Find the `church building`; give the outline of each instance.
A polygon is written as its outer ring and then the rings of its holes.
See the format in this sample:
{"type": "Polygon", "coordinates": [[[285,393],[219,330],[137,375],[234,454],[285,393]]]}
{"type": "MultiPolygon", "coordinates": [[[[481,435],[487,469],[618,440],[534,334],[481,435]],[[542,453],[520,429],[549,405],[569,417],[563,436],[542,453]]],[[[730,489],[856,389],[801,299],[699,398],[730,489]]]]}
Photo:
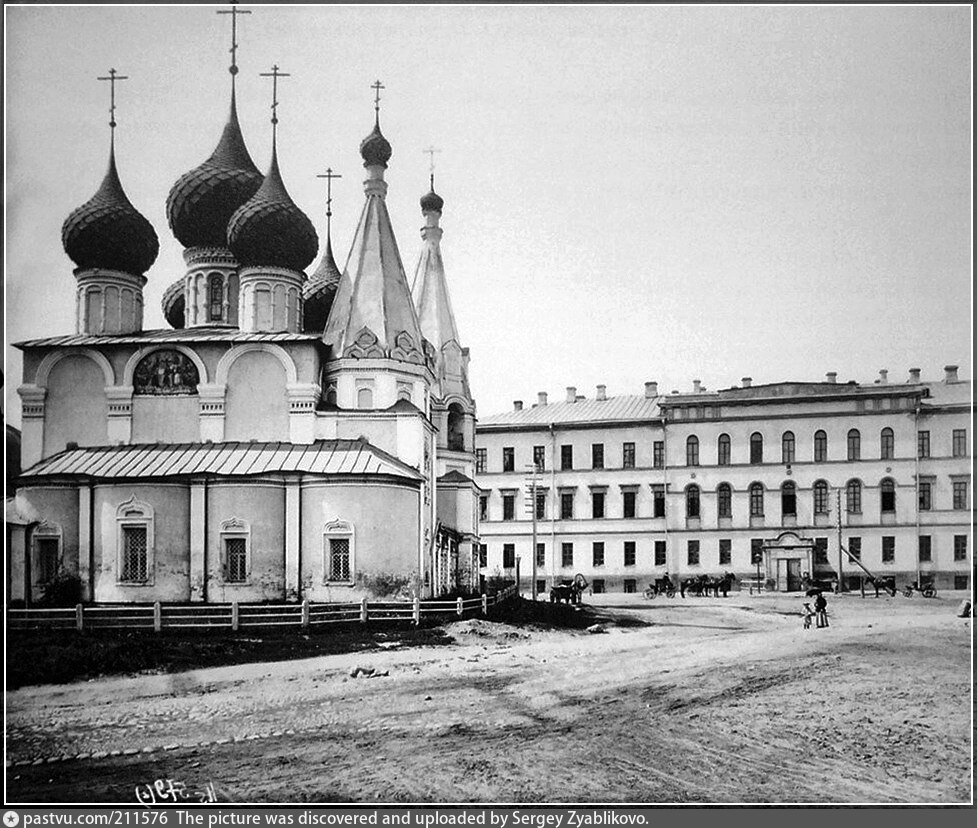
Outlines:
{"type": "Polygon", "coordinates": [[[330,231],[318,265],[319,240],[312,221],[293,203],[279,169],[275,115],[271,156],[263,175],[247,151],[236,109],[236,47],[234,42],[229,113],[217,146],[202,164],[176,178],[165,203],[170,229],[184,250],[185,271],[164,291],[162,311],[169,329],[144,330],[143,293],[159,251],[157,232],[126,197],[114,156],[114,104],[107,174],[93,197],[66,217],[62,246],[75,265],[76,332],[23,342],[22,472],[14,506],[24,524],[8,544],[7,599],[31,604],[60,572],[78,576],[84,602],[350,601],[396,584],[401,596],[432,597],[471,591],[478,587],[477,487],[474,482],[475,404],[468,385],[468,348],[462,348],[448,294],[441,250],[443,199],[432,190],[421,199],[422,245],[410,287],[385,201],[391,145],[380,129],[378,81],[375,124],[359,147],[366,173],[364,206],[343,270],[334,261],[330,231]]]}

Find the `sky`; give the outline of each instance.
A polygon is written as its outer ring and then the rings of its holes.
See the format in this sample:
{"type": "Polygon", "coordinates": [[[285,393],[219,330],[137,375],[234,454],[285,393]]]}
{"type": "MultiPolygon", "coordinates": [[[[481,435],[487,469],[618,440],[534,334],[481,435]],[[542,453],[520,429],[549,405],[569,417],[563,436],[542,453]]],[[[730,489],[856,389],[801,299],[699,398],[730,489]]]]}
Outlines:
{"type": "MultiPolygon", "coordinates": [[[[419,197],[428,190],[428,146],[436,146],[436,189],[444,199],[442,251],[462,345],[471,348],[471,389],[482,416],[510,409],[513,400],[562,399],[568,385],[590,398],[603,383],[609,396],[643,393],[644,381],[657,380],[662,391],[730,387],[749,375],[755,383],[820,380],[830,370],[841,380],[873,381],[884,367],[894,383],[921,367],[924,380],[938,380],[948,362],[972,377],[972,9],[968,6],[241,6],[253,13],[239,19],[238,100],[243,133],[255,163],[264,171],[270,159],[270,80],[258,76],[276,64],[292,76],[279,81],[279,161],[287,189],[325,239],[325,183],[315,175],[330,167],[344,176],[333,184],[333,247],[342,268],[364,200],[359,142],[373,128],[373,81],[382,80],[381,126],[392,147],[387,202],[409,281],[421,248],[419,197]]],[[[109,89],[95,78],[115,68],[130,79],[117,84],[117,162],[124,189],[159,234],[162,252],[147,274],[145,328],[163,328],[161,293],[183,273],[182,249],[168,228],[164,203],[172,183],[211,154],[225,121],[229,102],[230,17],[214,13],[225,6],[5,6],[5,10],[5,413],[19,425],[22,360],[11,341],[74,333],[74,268],[60,245],[61,224],[98,189],[107,165],[109,89]]]]}

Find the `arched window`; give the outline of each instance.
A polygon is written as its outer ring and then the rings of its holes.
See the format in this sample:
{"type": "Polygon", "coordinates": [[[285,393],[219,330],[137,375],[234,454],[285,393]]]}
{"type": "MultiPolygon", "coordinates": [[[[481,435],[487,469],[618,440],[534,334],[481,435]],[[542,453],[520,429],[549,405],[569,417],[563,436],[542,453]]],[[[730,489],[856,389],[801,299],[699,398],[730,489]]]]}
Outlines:
{"type": "Polygon", "coordinates": [[[373,409],[373,392],[372,388],[366,387],[360,387],[357,392],[357,407],[360,409],[373,409]]]}
{"type": "Polygon", "coordinates": [[[221,274],[215,273],[210,275],[208,283],[209,311],[209,321],[219,321],[223,319],[223,308],[224,280],[221,274]]]}
{"type": "Polygon", "coordinates": [[[825,462],[827,459],[827,437],[826,432],[822,430],[817,430],[814,435],[814,462],[825,462]]]}
{"type": "Polygon", "coordinates": [[[829,510],[829,491],[827,482],[823,480],[818,480],[813,484],[814,506],[814,510],[815,514],[827,514],[829,510]]]}
{"type": "Polygon", "coordinates": [[[761,464],[763,461],[763,436],[758,432],[754,432],[750,438],[750,460],[751,464],[761,464]]]}
{"type": "Polygon", "coordinates": [[[782,436],[782,463],[787,464],[793,463],[795,459],[795,437],[793,431],[785,431],[782,436]]]}
{"type": "Polygon", "coordinates": [[[894,481],[890,478],[886,478],[881,481],[880,489],[881,499],[881,511],[885,513],[891,513],[896,511],[896,493],[894,481]]]}
{"type": "Polygon", "coordinates": [[[326,403],[331,406],[337,406],[337,389],[335,384],[332,384],[327,387],[326,396],[326,403]]]}
{"type": "Polygon", "coordinates": [[[687,466],[699,466],[699,443],[698,438],[694,435],[692,435],[687,438],[686,447],[686,462],[687,466]]]}
{"type": "Polygon", "coordinates": [[[847,453],[849,461],[860,460],[860,432],[856,429],[852,429],[848,432],[847,439],[847,453]]]}
{"type": "Polygon", "coordinates": [[[861,505],[862,489],[860,481],[856,480],[850,480],[846,486],[846,510],[850,513],[862,513],[861,505]]]}
{"type": "Polygon", "coordinates": [[[465,447],[464,432],[464,413],[460,405],[456,403],[452,403],[448,408],[447,417],[447,423],[448,431],[447,440],[449,450],[460,451],[464,451],[465,447]]]}
{"type": "Polygon", "coordinates": [[[717,448],[717,465],[726,466],[730,465],[731,459],[731,442],[728,434],[721,434],[718,439],[717,448]]]}
{"type": "Polygon", "coordinates": [[[881,459],[892,459],[894,456],[894,434],[892,428],[886,427],[881,430],[880,439],[880,455],[881,459]]]}
{"type": "Polygon", "coordinates": [[[787,516],[796,516],[796,485],[791,481],[787,481],[782,484],[781,491],[781,507],[782,515],[787,516]]]}
{"type": "Polygon", "coordinates": [[[732,518],[731,496],[732,494],[731,486],[727,483],[721,483],[717,488],[717,496],[718,516],[722,518],[732,518]]]}
{"type": "Polygon", "coordinates": [[[694,485],[689,485],[686,490],[686,506],[687,518],[700,518],[700,491],[698,486],[694,485]]]}
{"type": "Polygon", "coordinates": [[[119,505],[116,512],[117,563],[116,578],[119,584],[151,584],[153,580],[154,566],[154,511],[149,504],[136,501],[133,496],[119,505]]]}
{"type": "Polygon", "coordinates": [[[763,484],[756,482],[749,487],[750,517],[762,517],[764,514],[764,495],[763,484]]]}

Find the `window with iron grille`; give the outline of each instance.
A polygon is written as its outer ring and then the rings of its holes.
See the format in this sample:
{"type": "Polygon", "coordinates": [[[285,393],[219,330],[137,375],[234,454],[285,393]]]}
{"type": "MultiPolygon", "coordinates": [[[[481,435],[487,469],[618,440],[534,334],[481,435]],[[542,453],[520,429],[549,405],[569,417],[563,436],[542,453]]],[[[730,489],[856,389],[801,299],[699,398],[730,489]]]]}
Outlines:
{"type": "Polygon", "coordinates": [[[597,469],[604,469],[604,444],[592,444],[592,468],[597,469]]]}
{"type": "Polygon", "coordinates": [[[699,443],[698,438],[694,435],[692,435],[687,438],[686,447],[686,466],[699,466],[699,443]]]}
{"type": "Polygon", "coordinates": [[[785,431],[782,436],[782,463],[787,464],[792,464],[795,460],[795,437],[793,431],[785,431]]]}
{"type": "Polygon", "coordinates": [[[665,566],[667,562],[666,559],[666,541],[655,541],[654,547],[655,561],[655,566],[665,566]]]}
{"type": "Polygon", "coordinates": [[[635,467],[635,443],[631,442],[624,442],[622,448],[622,467],[626,469],[633,468],[635,467]]]}
{"type": "Polygon", "coordinates": [[[636,515],[636,492],[632,491],[623,491],[623,518],[634,518],[636,515]]]}
{"type": "Polygon", "coordinates": [[[924,511],[931,510],[932,506],[932,484],[926,481],[922,481],[918,483],[919,503],[919,510],[924,511]]]}
{"type": "Polygon", "coordinates": [[[920,458],[930,458],[930,433],[927,429],[926,431],[918,431],[917,436],[917,456],[920,458]]]}
{"type": "Polygon", "coordinates": [[[665,493],[663,487],[657,487],[653,489],[653,516],[657,518],[665,516],[665,493]]]}
{"type": "Polygon", "coordinates": [[[653,468],[660,469],[664,467],[664,441],[653,441],[653,468]]]}
{"type": "Polygon", "coordinates": [[[850,461],[856,461],[860,459],[860,432],[856,429],[852,429],[848,432],[847,439],[847,459],[850,461]]]}
{"type": "Polygon", "coordinates": [[[886,427],[881,430],[880,437],[880,459],[893,459],[894,455],[894,431],[890,428],[886,427]]]}
{"type": "Polygon", "coordinates": [[[485,473],[487,464],[487,449],[483,448],[477,448],[475,453],[476,457],[476,473],[485,473]]]}
{"type": "Polygon", "coordinates": [[[919,538],[919,562],[932,562],[932,538],[928,535],[921,535],[919,538]]]}
{"type": "Polygon", "coordinates": [[[954,561],[963,561],[967,560],[967,541],[968,539],[966,535],[954,535],[954,561]]]}
{"type": "Polygon", "coordinates": [[[515,545],[511,543],[503,544],[503,556],[502,567],[505,569],[511,569],[515,567],[515,545]]]}
{"type": "Polygon", "coordinates": [[[750,442],[750,460],[751,464],[763,464],[763,438],[761,434],[756,432],[751,435],[750,442]]]}
{"type": "Polygon", "coordinates": [[[573,445],[561,445],[561,470],[573,470],[573,445]]]}
{"type": "Polygon", "coordinates": [[[762,517],[764,514],[764,492],[762,484],[758,483],[752,483],[749,490],[750,512],[750,517],[762,517]]]}
{"type": "Polygon", "coordinates": [[[624,579],[623,585],[623,589],[624,593],[628,594],[632,594],[636,592],[636,579],[624,579]]]}
{"type": "Polygon", "coordinates": [[[514,520],[515,514],[515,495],[511,494],[505,494],[502,496],[503,506],[503,521],[510,521],[514,520]]]}
{"type": "Polygon", "coordinates": [[[717,507],[718,517],[723,518],[732,518],[732,493],[731,486],[726,483],[721,483],[717,488],[717,507]]]}
{"type": "Polygon", "coordinates": [[[573,493],[560,493],[561,519],[573,519],[573,509],[574,497],[573,493]]]}
{"type": "Polygon", "coordinates": [[[515,470],[514,447],[503,447],[503,472],[511,472],[515,470]]]}
{"type": "Polygon", "coordinates": [[[763,555],[763,540],[755,538],[751,540],[751,564],[755,565],[758,563],[762,563],[763,555]]]}
{"type": "Polygon", "coordinates": [[[890,563],[894,562],[895,552],[895,536],[883,536],[881,540],[882,544],[881,549],[881,558],[883,563],[890,563]]]}
{"type": "Polygon", "coordinates": [[[828,564],[828,539],[825,537],[815,538],[814,547],[814,564],[828,564]]]}
{"type": "Polygon", "coordinates": [[[624,541],[624,566],[634,566],[636,563],[636,543],[633,541],[624,541]]]}
{"type": "Polygon", "coordinates": [[[846,486],[846,508],[848,513],[861,513],[862,489],[860,481],[856,480],[850,480],[846,486]]]}
{"type": "Polygon", "coordinates": [[[545,446],[534,446],[533,451],[533,463],[539,471],[544,471],[546,466],[545,464],[546,452],[545,446]]]}
{"type": "Polygon", "coordinates": [[[700,492],[698,486],[694,485],[689,485],[686,490],[686,506],[687,518],[696,518],[700,517],[700,492]]]}
{"type": "Polygon", "coordinates": [[[604,518],[605,514],[605,494],[602,492],[592,492],[592,517],[596,519],[604,518]]]}
{"type": "Polygon", "coordinates": [[[968,483],[965,481],[955,481],[953,484],[953,509],[958,510],[964,510],[968,508],[968,483]]]}
{"type": "Polygon", "coordinates": [[[487,567],[487,544],[481,543],[478,547],[479,563],[479,567],[483,568],[487,567]]]}
{"type": "Polygon", "coordinates": [[[573,567],[573,543],[563,543],[561,546],[561,562],[563,567],[573,567]]]}
{"type": "Polygon", "coordinates": [[[954,429],[952,433],[952,453],[954,457],[962,457],[967,455],[967,442],[966,429],[954,429]]]}
{"type": "MultiPolygon", "coordinates": [[[[225,581],[231,583],[238,583],[247,581],[247,541],[245,537],[224,537],[225,566],[225,581]]],[[[348,558],[348,539],[347,542],[347,560],[348,558]]]]}
{"type": "Polygon", "coordinates": [[[605,547],[603,542],[593,542],[592,549],[592,558],[593,566],[603,566],[605,561],[605,547]]]}
{"type": "Polygon", "coordinates": [[[60,542],[58,538],[38,538],[36,542],[38,566],[37,579],[38,583],[48,583],[55,579],[59,569],[60,553],[60,542]]]}
{"type": "Polygon", "coordinates": [[[687,562],[689,566],[699,565],[699,540],[689,540],[687,543],[687,562]]]}
{"type": "Polygon", "coordinates": [[[861,559],[861,536],[851,536],[848,540],[848,551],[854,559],[859,560],[861,559]]]}
{"type": "Polygon", "coordinates": [[[536,543],[536,563],[537,567],[545,567],[545,543],[536,543]]]}
{"type": "Polygon", "coordinates": [[[791,481],[785,481],[781,488],[781,507],[782,515],[789,516],[796,516],[796,485],[791,481]]]}
{"type": "Polygon", "coordinates": [[[814,514],[828,514],[829,510],[829,488],[827,482],[823,480],[819,480],[814,483],[813,489],[814,505],[814,514]]]}
{"type": "Polygon", "coordinates": [[[349,581],[351,577],[350,554],[350,538],[329,538],[329,580],[338,581],[349,581]]]}
{"type": "Polygon", "coordinates": [[[718,439],[717,446],[717,465],[726,466],[730,465],[731,459],[731,442],[728,434],[721,434],[718,439]]]}
{"type": "Polygon", "coordinates": [[[148,580],[147,533],[146,526],[123,526],[122,531],[123,541],[122,580],[128,582],[143,582],[148,580]]]}
{"type": "Polygon", "coordinates": [[[814,462],[825,462],[827,459],[827,437],[826,432],[822,430],[817,430],[814,435],[814,462]]]}
{"type": "Polygon", "coordinates": [[[731,565],[731,539],[719,539],[719,566],[731,565]]]}
{"type": "Polygon", "coordinates": [[[894,481],[887,478],[882,481],[880,486],[881,504],[881,511],[888,513],[895,512],[896,494],[894,481]]]}

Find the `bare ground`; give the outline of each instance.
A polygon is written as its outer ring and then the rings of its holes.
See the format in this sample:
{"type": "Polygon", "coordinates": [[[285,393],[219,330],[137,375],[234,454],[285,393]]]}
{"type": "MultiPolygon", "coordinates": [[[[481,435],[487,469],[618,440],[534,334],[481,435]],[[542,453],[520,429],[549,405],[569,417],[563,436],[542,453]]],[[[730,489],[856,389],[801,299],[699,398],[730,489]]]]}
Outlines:
{"type": "Polygon", "coordinates": [[[25,688],[7,693],[7,801],[12,803],[91,802],[135,803],[135,787],[163,777],[186,782],[192,789],[212,781],[223,802],[515,803],[620,803],[703,802],[968,803],[971,796],[973,754],[971,724],[971,620],[954,617],[960,594],[935,600],[831,598],[829,629],[802,630],[798,599],[775,595],[645,601],[640,596],[594,595],[607,630],[602,635],[468,620],[447,626],[457,645],[435,648],[388,646],[377,652],[331,655],[289,662],[250,664],[25,688]],[[356,666],[389,675],[351,678],[356,666]]]}

